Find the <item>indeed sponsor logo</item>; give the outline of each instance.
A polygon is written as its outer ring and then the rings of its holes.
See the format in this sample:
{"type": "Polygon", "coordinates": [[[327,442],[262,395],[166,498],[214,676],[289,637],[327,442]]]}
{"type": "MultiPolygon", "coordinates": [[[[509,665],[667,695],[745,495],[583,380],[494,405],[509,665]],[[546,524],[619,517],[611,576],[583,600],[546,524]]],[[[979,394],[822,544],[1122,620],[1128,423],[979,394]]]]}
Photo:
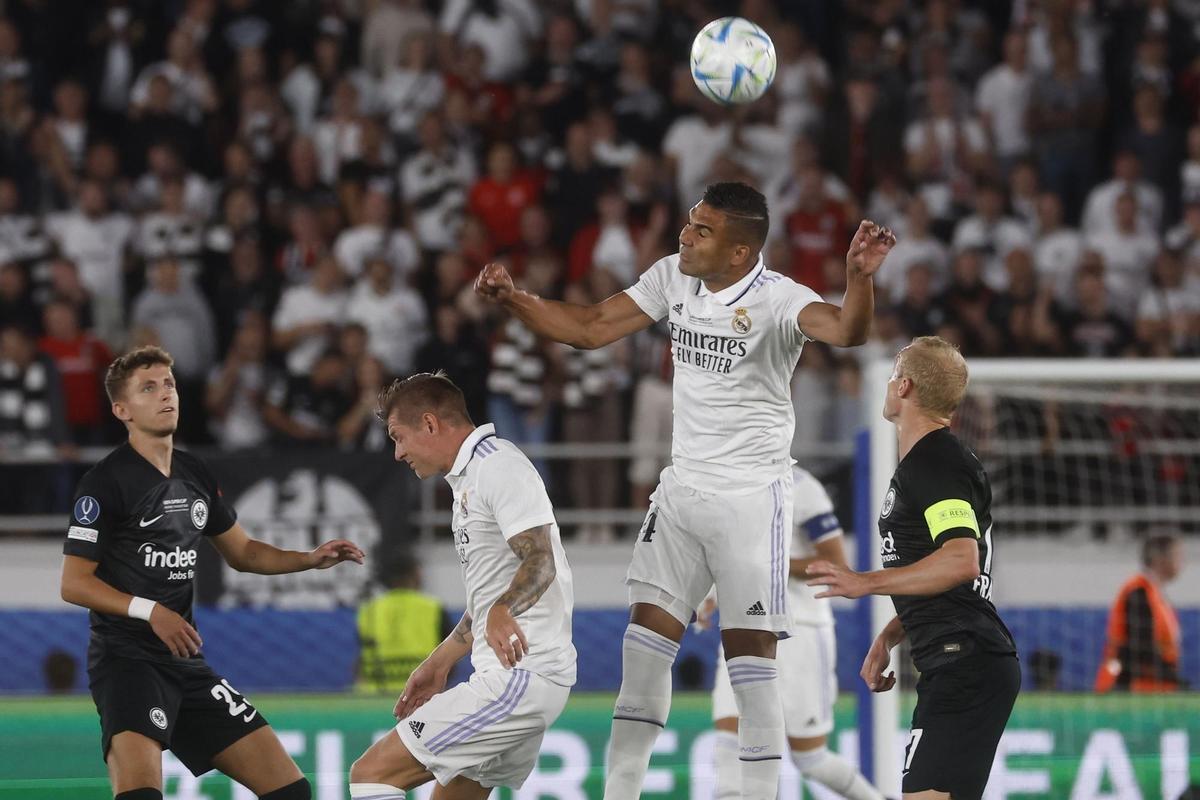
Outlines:
{"type": "Polygon", "coordinates": [[[144,555],[144,566],[154,568],[161,568],[175,570],[188,570],[184,572],[173,572],[168,576],[168,580],[185,580],[194,578],[194,571],[190,568],[195,566],[197,562],[197,552],[192,549],[184,550],[177,546],[171,551],[155,549],[151,543],[143,543],[137,550],[144,555]]]}

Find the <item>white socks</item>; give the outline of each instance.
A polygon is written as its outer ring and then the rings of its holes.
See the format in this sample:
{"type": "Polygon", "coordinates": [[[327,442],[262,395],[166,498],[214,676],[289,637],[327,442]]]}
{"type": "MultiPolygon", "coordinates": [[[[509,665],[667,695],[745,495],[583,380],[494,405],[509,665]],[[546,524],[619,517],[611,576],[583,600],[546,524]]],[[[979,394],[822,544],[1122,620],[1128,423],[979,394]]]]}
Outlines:
{"type": "Polygon", "coordinates": [[[740,763],[738,759],[738,738],[736,734],[720,730],[716,732],[714,746],[714,758],[716,769],[716,785],[714,800],[738,800],[741,796],[741,782],[740,763]]]}
{"type": "Polygon", "coordinates": [[[623,645],[621,688],[615,705],[609,748],[609,761],[604,794],[605,800],[636,800],[639,796],[653,746],[667,719],[671,701],[671,668],[680,647],[677,643],[642,626],[630,622],[626,630],[623,645]]]}
{"type": "Polygon", "coordinates": [[[351,800],[405,800],[406,794],[404,790],[389,785],[374,783],[349,783],[349,791],[351,800]]]}
{"type": "Polygon", "coordinates": [[[870,785],[862,774],[848,763],[824,747],[808,751],[792,751],[792,759],[797,769],[803,776],[824,786],[850,800],[884,800],[882,795],[870,785]]]}
{"type": "Polygon", "coordinates": [[[774,659],[749,656],[741,656],[727,659],[728,673],[739,711],[739,760],[741,764],[742,797],[748,800],[773,800],[777,797],[780,766],[785,739],[783,714],[774,659]]]}

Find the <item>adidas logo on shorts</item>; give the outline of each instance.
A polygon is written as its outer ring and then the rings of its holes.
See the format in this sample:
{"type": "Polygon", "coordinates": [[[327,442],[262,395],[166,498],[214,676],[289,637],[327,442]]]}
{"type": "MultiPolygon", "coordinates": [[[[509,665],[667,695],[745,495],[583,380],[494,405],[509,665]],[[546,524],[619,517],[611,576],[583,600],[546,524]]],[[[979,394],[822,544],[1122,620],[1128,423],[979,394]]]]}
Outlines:
{"type": "Polygon", "coordinates": [[[766,612],[761,602],[762,601],[756,601],[746,612],[747,615],[754,616],[765,616],[766,612]]]}
{"type": "Polygon", "coordinates": [[[409,726],[415,737],[419,739],[425,727],[425,723],[417,721],[410,721],[409,726]]]}

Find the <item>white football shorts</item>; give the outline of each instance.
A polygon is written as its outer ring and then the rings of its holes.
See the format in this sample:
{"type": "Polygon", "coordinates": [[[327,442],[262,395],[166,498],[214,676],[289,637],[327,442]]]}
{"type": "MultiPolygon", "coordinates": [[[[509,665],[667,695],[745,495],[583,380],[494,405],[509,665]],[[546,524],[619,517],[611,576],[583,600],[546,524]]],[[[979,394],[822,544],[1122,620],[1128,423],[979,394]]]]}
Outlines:
{"type": "Polygon", "coordinates": [[[456,777],[463,776],[485,787],[501,786],[518,789],[535,767],[545,732],[559,716],[565,706],[570,690],[534,673],[519,668],[511,670],[492,670],[474,674],[465,682],[437,695],[397,724],[396,730],[409,752],[433,774],[438,783],[445,785],[456,777]]]}
{"type": "MultiPolygon", "coordinates": [[[[788,599],[789,557],[793,509],[792,472],[789,468],[775,483],[747,494],[723,494],[697,490],[679,483],[671,466],[661,472],[645,522],[636,539],[633,557],[627,576],[631,602],[660,602],[646,593],[647,586],[667,592],[693,613],[715,583],[721,605],[720,628],[767,630],[785,638],[792,630],[788,599]]],[[[689,614],[667,608],[678,618],[689,614]]]]}
{"type": "MultiPolygon", "coordinates": [[[[776,663],[784,716],[786,735],[791,738],[810,738],[829,734],[834,727],[833,708],[837,695],[835,627],[795,624],[790,638],[780,641],[777,646],[776,663]]],[[[739,716],[724,656],[723,649],[719,649],[712,694],[713,720],[739,716]]]]}

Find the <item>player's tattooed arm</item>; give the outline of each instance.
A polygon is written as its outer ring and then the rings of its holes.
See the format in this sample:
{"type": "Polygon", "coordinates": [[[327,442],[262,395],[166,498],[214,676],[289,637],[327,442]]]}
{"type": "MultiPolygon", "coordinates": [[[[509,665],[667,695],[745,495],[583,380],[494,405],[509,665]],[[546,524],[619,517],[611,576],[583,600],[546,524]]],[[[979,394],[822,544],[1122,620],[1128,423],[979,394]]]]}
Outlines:
{"type": "Polygon", "coordinates": [[[511,538],[508,543],[521,562],[508,588],[497,600],[495,604],[507,606],[510,614],[515,617],[528,610],[537,602],[556,576],[556,570],[549,524],[526,531],[511,538]]]}
{"type": "Polygon", "coordinates": [[[465,612],[449,636],[453,641],[462,645],[469,646],[473,643],[472,618],[468,612],[465,612]]]}

